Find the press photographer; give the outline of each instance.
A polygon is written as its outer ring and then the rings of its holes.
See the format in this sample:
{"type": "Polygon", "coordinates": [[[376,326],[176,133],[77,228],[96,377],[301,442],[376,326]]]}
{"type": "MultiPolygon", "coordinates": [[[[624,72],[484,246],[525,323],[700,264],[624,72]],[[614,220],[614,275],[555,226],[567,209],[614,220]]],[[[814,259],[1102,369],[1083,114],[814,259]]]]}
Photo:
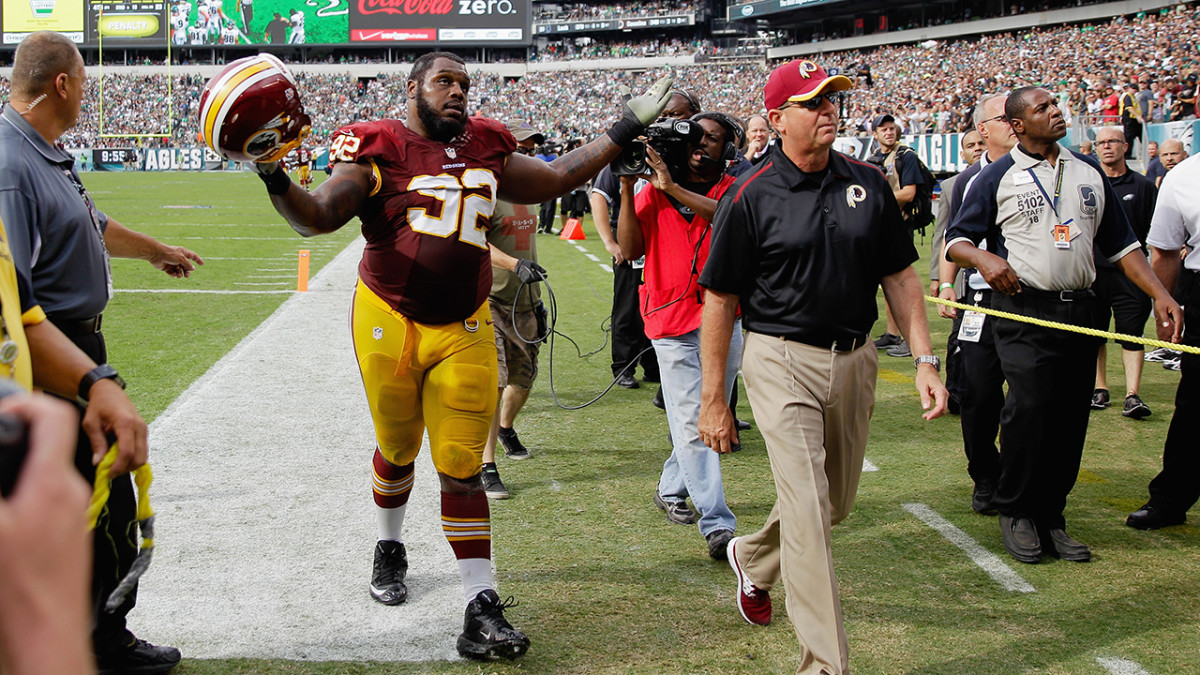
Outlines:
{"type": "MultiPolygon", "coordinates": [[[[737,154],[736,145],[742,134],[740,122],[723,113],[707,112],[685,120],[659,122],[647,128],[646,166],[652,171],[645,186],[634,195],[638,176],[628,171],[632,162],[612,170],[621,176],[621,204],[617,237],[623,258],[636,259],[645,254],[644,283],[640,290],[640,310],[647,335],[655,346],[673,447],[661,474],[654,501],[671,522],[688,525],[697,522],[697,515],[684,501],[690,496],[699,516],[699,527],[713,559],[723,560],[737,521],[724,499],[719,456],[700,442],[697,427],[701,388],[701,368],[699,335],[703,293],[696,280],[708,257],[712,221],[719,198],[734,181],[725,171],[737,154]]],[[[740,329],[734,329],[726,365],[727,382],[732,385],[741,357],[742,339],[740,329]]]]}

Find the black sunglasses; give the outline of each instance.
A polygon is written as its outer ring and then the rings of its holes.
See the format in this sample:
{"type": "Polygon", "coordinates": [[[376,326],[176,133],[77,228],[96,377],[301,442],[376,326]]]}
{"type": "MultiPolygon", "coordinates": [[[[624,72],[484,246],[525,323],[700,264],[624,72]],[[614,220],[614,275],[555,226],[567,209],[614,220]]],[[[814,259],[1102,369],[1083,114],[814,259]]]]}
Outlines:
{"type": "Polygon", "coordinates": [[[809,99],[801,101],[788,102],[778,108],[780,111],[792,107],[801,107],[811,111],[815,111],[819,109],[826,100],[838,108],[844,99],[844,92],[832,92],[819,94],[809,99]]]}

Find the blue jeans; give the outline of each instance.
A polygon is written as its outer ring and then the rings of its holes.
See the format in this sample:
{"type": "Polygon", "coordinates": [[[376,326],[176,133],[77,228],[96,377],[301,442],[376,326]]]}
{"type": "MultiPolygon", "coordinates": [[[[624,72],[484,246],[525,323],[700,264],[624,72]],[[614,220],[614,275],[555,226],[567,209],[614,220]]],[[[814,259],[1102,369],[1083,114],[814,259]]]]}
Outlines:
{"type": "MultiPolygon", "coordinates": [[[[702,536],[721,529],[734,531],[737,519],[725,503],[719,456],[701,441],[698,432],[698,419],[701,402],[700,328],[683,335],[652,340],[658,360],[663,394],[673,446],[672,452],[664,465],[658,488],[660,495],[667,500],[682,500],[689,496],[700,516],[698,523],[702,536]]],[[[743,342],[740,320],[735,323],[726,365],[726,400],[731,392],[741,362],[743,342]]]]}

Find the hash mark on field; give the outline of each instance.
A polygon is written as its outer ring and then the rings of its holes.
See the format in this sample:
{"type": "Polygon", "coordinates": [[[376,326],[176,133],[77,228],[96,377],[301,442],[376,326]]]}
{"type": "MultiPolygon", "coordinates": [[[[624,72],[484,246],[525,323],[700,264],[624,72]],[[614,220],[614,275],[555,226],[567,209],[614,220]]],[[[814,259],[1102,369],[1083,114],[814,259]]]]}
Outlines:
{"type": "Polygon", "coordinates": [[[591,260],[595,262],[600,262],[600,258],[590,253],[585,253],[586,257],[591,260]]]}
{"type": "Polygon", "coordinates": [[[600,267],[610,274],[613,273],[613,268],[610,266],[606,264],[601,264],[600,267]]]}
{"type": "Polygon", "coordinates": [[[1096,661],[1110,673],[1113,675],[1151,675],[1135,662],[1123,658],[1107,657],[1096,657],[1096,661]]]}
{"type": "Polygon", "coordinates": [[[235,285],[244,286],[277,286],[286,282],[235,282],[235,285]]]}
{"type": "Polygon", "coordinates": [[[291,254],[285,256],[265,257],[219,257],[203,256],[204,261],[215,260],[253,261],[279,261],[283,259],[293,259],[295,256],[291,254]]]}
{"type": "Polygon", "coordinates": [[[908,503],[901,506],[966,553],[971,560],[1008,591],[1029,593],[1037,591],[1032,585],[1021,577],[991,552],[984,548],[969,536],[926,505],[919,503],[908,503]]]}
{"type": "Polygon", "coordinates": [[[585,247],[581,245],[576,244],[575,247],[578,250],[585,253],[588,253],[588,249],[585,247]]]}
{"type": "Polygon", "coordinates": [[[864,458],[863,462],[862,471],[865,472],[876,472],[880,469],[869,460],[864,458]]]}
{"type": "Polygon", "coordinates": [[[295,273],[291,274],[285,275],[248,275],[247,278],[256,279],[288,279],[295,278],[295,273]]]}

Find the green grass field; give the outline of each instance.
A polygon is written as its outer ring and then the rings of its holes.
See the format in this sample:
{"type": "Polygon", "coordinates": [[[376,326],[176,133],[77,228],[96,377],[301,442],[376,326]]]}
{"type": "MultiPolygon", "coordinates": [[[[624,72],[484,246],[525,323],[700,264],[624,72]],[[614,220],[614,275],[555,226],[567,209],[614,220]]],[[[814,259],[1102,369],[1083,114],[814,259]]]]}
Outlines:
{"type": "MultiPolygon", "coordinates": [[[[1146,534],[1123,526],[1124,515],[1144,502],[1147,481],[1157,472],[1178,375],[1148,363],[1141,394],[1155,414],[1141,423],[1121,417],[1118,406],[1093,414],[1080,480],[1067,505],[1069,532],[1094,548],[1095,562],[1022,565],[1005,556],[996,519],[973,514],[957,418],[921,421],[910,360],[883,357],[868,459],[880,469],[864,475],[854,514],[835,530],[834,550],[855,673],[1200,673],[1200,530],[1194,524],[1146,534]],[[948,541],[901,507],[909,503],[926,504],[1002,559],[1037,590],[1032,593],[1007,592],[948,541]],[[1100,659],[1129,659],[1128,670],[1106,670],[1100,659]]],[[[499,462],[513,499],[492,503],[499,582],[522,603],[508,614],[534,641],[528,656],[515,663],[324,663],[248,660],[185,661],[176,673],[792,673],[798,662],[795,638],[784,612],[782,588],[774,592],[776,621],[767,629],[745,625],[733,604],[734,580],[727,565],[709,560],[697,530],[670,524],[650,502],[661,464],[668,454],[666,417],[650,405],[655,386],[614,391],[592,406],[571,413],[557,408],[549,396],[550,372],[557,395],[566,405],[586,402],[609,383],[608,349],[582,360],[566,339],[542,351],[540,380],[516,426],[535,456],[531,462],[499,462]]],[[[104,322],[112,361],[130,381],[130,395],[150,420],[278,306],[288,295],[243,292],[294,288],[297,250],[310,249],[314,274],[358,233],[353,223],[334,235],[305,240],[294,234],[272,210],[260,183],[248,174],[90,174],[84,179],[100,207],[126,225],[196,251],[209,261],[188,280],[172,280],[139,261],[113,261],[117,292],[104,322]],[[134,289],[241,291],[233,294],[120,292],[134,289]]],[[[602,325],[609,312],[612,277],[570,243],[543,236],[539,253],[559,302],[558,330],[591,352],[605,343],[602,325]]],[[[763,524],[775,497],[762,436],[753,430],[743,436],[745,451],[723,459],[726,496],[744,534],[763,524]]],[[[1117,348],[1110,348],[1110,386],[1118,402],[1123,381],[1117,348]]],[[[605,263],[608,257],[589,222],[584,247],[605,263]]],[[[944,346],[948,324],[929,306],[936,343],[944,346]]],[[[751,416],[743,395],[740,417],[751,416]]],[[[165,564],[153,573],[170,576],[165,564]]]]}

